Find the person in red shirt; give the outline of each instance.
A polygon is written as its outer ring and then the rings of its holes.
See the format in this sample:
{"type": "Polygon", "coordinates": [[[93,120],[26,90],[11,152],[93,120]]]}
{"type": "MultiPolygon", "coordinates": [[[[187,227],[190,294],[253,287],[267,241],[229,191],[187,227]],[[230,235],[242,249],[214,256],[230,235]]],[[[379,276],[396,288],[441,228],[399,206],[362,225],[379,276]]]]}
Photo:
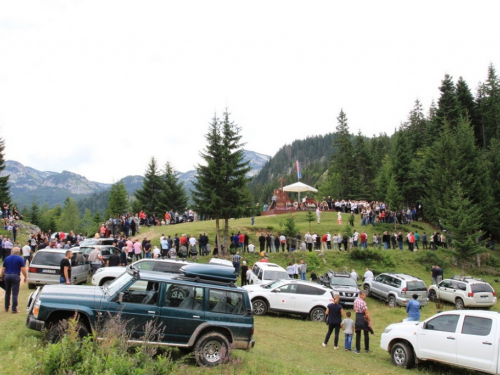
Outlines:
{"type": "Polygon", "coordinates": [[[244,251],[244,246],[245,238],[244,234],[240,233],[238,237],[239,237],[239,247],[241,251],[244,251]]]}
{"type": "Polygon", "coordinates": [[[363,248],[367,249],[367,235],[365,231],[360,235],[361,243],[361,247],[365,247],[363,248]]]}
{"type": "Polygon", "coordinates": [[[327,250],[327,234],[323,234],[321,238],[321,242],[322,250],[325,251],[327,250]]]}

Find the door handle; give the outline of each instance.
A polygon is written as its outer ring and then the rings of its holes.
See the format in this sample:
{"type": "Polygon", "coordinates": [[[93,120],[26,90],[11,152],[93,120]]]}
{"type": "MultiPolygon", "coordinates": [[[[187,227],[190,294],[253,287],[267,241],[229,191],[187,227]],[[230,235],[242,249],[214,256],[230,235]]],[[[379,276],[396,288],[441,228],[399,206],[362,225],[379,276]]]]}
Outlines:
{"type": "Polygon", "coordinates": [[[199,316],[194,315],[193,318],[199,319],[201,317],[199,316]]]}
{"type": "Polygon", "coordinates": [[[448,336],[447,339],[455,340],[455,338],[451,336],[448,336]]]}
{"type": "Polygon", "coordinates": [[[481,343],[487,345],[492,345],[492,343],[490,342],[485,341],[481,343]]]}
{"type": "Polygon", "coordinates": [[[148,311],[149,314],[155,314],[155,311],[148,311]]]}

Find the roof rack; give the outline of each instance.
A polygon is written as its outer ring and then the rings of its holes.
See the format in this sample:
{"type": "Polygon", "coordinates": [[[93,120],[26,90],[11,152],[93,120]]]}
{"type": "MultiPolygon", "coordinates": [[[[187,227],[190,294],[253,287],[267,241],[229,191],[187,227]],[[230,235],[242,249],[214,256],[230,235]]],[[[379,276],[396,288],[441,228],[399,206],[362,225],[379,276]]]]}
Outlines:
{"type": "Polygon", "coordinates": [[[463,281],[472,280],[484,281],[484,279],[472,277],[473,276],[459,275],[453,275],[452,279],[455,280],[459,280],[463,281]]]}

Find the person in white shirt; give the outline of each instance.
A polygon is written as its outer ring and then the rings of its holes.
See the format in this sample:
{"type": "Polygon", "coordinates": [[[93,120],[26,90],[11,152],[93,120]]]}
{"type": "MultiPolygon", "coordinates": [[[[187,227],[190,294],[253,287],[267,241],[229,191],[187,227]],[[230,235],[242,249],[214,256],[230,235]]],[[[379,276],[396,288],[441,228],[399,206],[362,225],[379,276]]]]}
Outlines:
{"type": "Polygon", "coordinates": [[[247,248],[249,253],[254,253],[255,249],[255,245],[252,244],[254,243],[249,243],[248,248],[247,248]]]}
{"type": "Polygon", "coordinates": [[[23,257],[24,258],[26,263],[25,264],[29,263],[27,262],[31,263],[31,258],[32,252],[29,241],[27,241],[25,245],[22,249],[23,257]]]}
{"type": "Polygon", "coordinates": [[[358,278],[358,276],[357,272],[353,269],[352,268],[351,274],[350,274],[353,279],[357,282],[358,278]]]}
{"type": "Polygon", "coordinates": [[[370,281],[374,279],[374,276],[372,271],[371,271],[367,266],[366,271],[363,277],[363,281],[370,281]]]}

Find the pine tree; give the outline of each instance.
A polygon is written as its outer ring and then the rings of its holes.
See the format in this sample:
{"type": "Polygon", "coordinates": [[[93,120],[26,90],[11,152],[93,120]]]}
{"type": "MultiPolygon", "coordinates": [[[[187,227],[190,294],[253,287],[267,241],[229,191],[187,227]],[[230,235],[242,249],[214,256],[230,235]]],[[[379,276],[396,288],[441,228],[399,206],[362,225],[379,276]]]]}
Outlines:
{"type": "Polygon", "coordinates": [[[159,201],[162,187],[161,175],[158,169],[156,159],[152,157],[145,174],[142,188],[134,192],[134,196],[136,197],[138,206],[145,211],[146,214],[154,214],[160,212],[160,205],[159,201]]]}
{"type": "Polygon", "coordinates": [[[446,122],[453,128],[456,126],[460,117],[460,108],[457,97],[455,86],[452,79],[450,75],[446,74],[442,82],[440,89],[441,95],[438,101],[438,108],[436,113],[442,127],[446,122]]]}
{"type": "MultiPolygon", "coordinates": [[[[7,175],[8,176],[0,177],[0,204],[6,203],[10,204],[11,202],[10,189],[8,184],[9,176],[7,175]]],[[[4,157],[5,143],[3,139],[4,138],[0,138],[0,174],[5,168],[5,161],[4,157]]]]}
{"type": "Polygon", "coordinates": [[[177,211],[183,210],[187,207],[188,201],[187,195],[184,186],[183,182],[179,182],[178,173],[173,167],[170,162],[167,162],[164,168],[162,179],[163,184],[160,202],[162,206],[162,211],[172,210],[177,211]]]}
{"type": "Polygon", "coordinates": [[[474,122],[477,117],[476,108],[476,104],[473,96],[466,81],[460,76],[457,82],[456,87],[456,94],[460,109],[460,113],[461,117],[466,118],[470,120],[474,128],[474,122]]]}
{"type": "Polygon", "coordinates": [[[116,215],[120,215],[125,214],[128,210],[129,203],[128,200],[128,195],[124,185],[123,181],[119,181],[111,186],[108,201],[108,205],[106,213],[106,217],[116,217],[116,215]]]}
{"type": "Polygon", "coordinates": [[[40,208],[36,200],[33,200],[33,201],[29,210],[28,217],[29,215],[29,221],[33,224],[38,226],[40,223],[40,217],[41,215],[40,208]]]}
{"type": "Polygon", "coordinates": [[[337,117],[338,123],[336,128],[335,139],[333,143],[334,149],[333,160],[329,170],[329,174],[331,177],[331,182],[337,185],[332,187],[331,191],[336,191],[339,198],[342,199],[349,199],[355,187],[356,180],[355,175],[356,167],[354,164],[354,152],[348,125],[347,116],[341,109],[339,116],[337,117]]]}
{"type": "Polygon", "coordinates": [[[491,64],[488,69],[488,74],[487,79],[483,86],[483,94],[484,96],[480,107],[481,113],[480,115],[484,122],[482,126],[484,130],[484,145],[488,145],[492,138],[500,139],[500,80],[493,65],[491,64]]]}

